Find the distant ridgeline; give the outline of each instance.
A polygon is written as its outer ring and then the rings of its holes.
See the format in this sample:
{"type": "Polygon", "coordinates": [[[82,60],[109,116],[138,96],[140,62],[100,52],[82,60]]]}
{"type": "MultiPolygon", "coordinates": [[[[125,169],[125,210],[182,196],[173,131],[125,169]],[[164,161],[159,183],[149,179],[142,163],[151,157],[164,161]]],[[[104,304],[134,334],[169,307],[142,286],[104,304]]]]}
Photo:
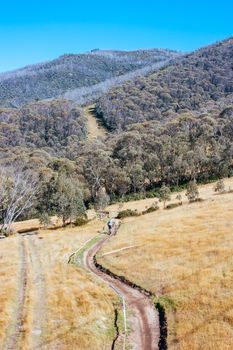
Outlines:
{"type": "Polygon", "coordinates": [[[12,72],[0,74],[0,106],[11,107],[17,107],[23,104],[31,101],[57,97],[69,91],[79,88],[89,87],[113,78],[118,77],[142,68],[152,66],[150,65],[166,62],[170,59],[181,55],[173,50],[151,49],[149,50],[127,51],[95,50],[91,52],[82,54],[66,54],[52,61],[29,66],[23,68],[12,72]]]}
{"type": "Polygon", "coordinates": [[[168,119],[171,120],[181,113],[193,112],[197,115],[212,110],[213,116],[216,105],[223,109],[226,105],[232,103],[233,83],[233,37],[217,44],[206,47],[185,56],[181,57],[171,64],[144,77],[140,77],[131,81],[126,82],[119,87],[113,89],[100,98],[97,107],[97,112],[104,120],[106,125],[111,129],[125,130],[128,125],[140,122],[153,120],[163,122],[168,119]]]}

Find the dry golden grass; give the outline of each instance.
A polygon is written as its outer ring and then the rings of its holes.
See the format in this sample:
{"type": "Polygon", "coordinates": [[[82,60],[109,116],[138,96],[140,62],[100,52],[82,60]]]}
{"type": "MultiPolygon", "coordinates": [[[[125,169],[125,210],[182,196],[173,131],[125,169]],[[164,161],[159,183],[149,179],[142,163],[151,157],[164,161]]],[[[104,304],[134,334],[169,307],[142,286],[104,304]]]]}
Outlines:
{"type": "MultiPolygon", "coordinates": [[[[12,225],[15,231],[16,230],[18,232],[26,230],[34,230],[38,229],[43,225],[41,225],[39,220],[37,219],[30,219],[32,220],[28,220],[20,221],[16,222],[12,225]]],[[[57,226],[62,223],[55,217],[53,217],[51,218],[52,226],[57,226]]]]}
{"type": "Polygon", "coordinates": [[[17,300],[18,273],[19,271],[19,255],[18,238],[14,237],[11,237],[6,240],[0,240],[0,349],[4,349],[3,343],[5,339],[6,334],[10,331],[9,327],[11,316],[15,309],[15,304],[17,300]]]}
{"type": "Polygon", "coordinates": [[[67,264],[69,256],[84,242],[92,237],[96,236],[103,226],[103,223],[99,221],[94,221],[83,227],[53,231],[41,231],[40,235],[43,239],[38,240],[38,246],[41,256],[42,268],[45,273],[46,287],[47,313],[47,320],[45,320],[46,335],[44,343],[44,348],[53,349],[83,349],[99,349],[110,348],[113,336],[112,332],[114,321],[113,303],[115,300],[115,294],[83,269],[67,264]]]}
{"type": "MultiPolygon", "coordinates": [[[[18,221],[13,224],[12,226],[15,231],[19,232],[23,232],[26,230],[36,230],[42,228],[43,225],[40,223],[39,219],[32,219],[30,220],[18,221]]],[[[62,221],[58,217],[54,216],[52,217],[51,218],[51,224],[49,228],[57,228],[62,226],[62,221]]],[[[92,220],[96,218],[96,213],[94,209],[91,209],[86,212],[88,220],[92,220]]]]}
{"type": "Polygon", "coordinates": [[[0,349],[3,349],[3,343],[6,333],[6,328],[14,324],[15,316],[14,312],[17,302],[17,296],[18,278],[16,278],[19,260],[18,249],[19,240],[24,240],[26,249],[27,271],[27,280],[26,295],[20,344],[20,349],[27,350],[34,348],[49,349],[101,350],[111,348],[111,344],[114,337],[114,304],[117,300],[115,295],[110,289],[84,269],[68,264],[69,256],[81,246],[84,242],[98,234],[103,229],[103,222],[97,220],[79,228],[69,228],[54,230],[40,231],[38,236],[16,237],[8,238],[0,242],[0,283],[1,287],[0,306],[0,349]],[[38,320],[42,320],[39,328],[43,331],[42,341],[36,339],[35,332],[38,328],[38,320]]]}
{"type": "MultiPolygon", "coordinates": [[[[200,203],[189,204],[170,210],[163,210],[140,217],[126,219],[122,225],[117,236],[103,249],[102,254],[131,245],[141,245],[128,250],[124,250],[98,258],[100,262],[118,274],[124,275],[132,281],[154,292],[159,296],[163,295],[173,300],[176,306],[176,310],[168,311],[169,349],[195,350],[200,349],[233,349],[233,258],[232,254],[233,248],[232,234],[233,230],[233,194],[213,195],[213,184],[200,187],[200,196],[206,200],[200,203]]],[[[148,206],[151,200],[146,200],[134,203],[126,203],[125,208],[142,210],[143,206],[148,206]]],[[[229,186],[233,186],[233,179],[229,179],[224,182],[229,186]]]]}

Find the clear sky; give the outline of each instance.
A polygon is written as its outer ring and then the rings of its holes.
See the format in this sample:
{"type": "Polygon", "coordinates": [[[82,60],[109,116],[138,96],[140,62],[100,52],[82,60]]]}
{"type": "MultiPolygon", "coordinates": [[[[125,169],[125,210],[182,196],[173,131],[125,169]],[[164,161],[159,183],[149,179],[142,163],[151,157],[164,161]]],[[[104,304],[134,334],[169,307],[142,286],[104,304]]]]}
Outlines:
{"type": "Polygon", "coordinates": [[[233,35],[233,0],[194,0],[140,0],[96,0],[32,0],[28,1],[20,0],[0,0],[0,72],[10,70],[30,64],[52,59],[65,53],[77,53],[90,50],[94,48],[108,49],[122,49],[126,50],[157,47],[189,51],[233,35]]]}

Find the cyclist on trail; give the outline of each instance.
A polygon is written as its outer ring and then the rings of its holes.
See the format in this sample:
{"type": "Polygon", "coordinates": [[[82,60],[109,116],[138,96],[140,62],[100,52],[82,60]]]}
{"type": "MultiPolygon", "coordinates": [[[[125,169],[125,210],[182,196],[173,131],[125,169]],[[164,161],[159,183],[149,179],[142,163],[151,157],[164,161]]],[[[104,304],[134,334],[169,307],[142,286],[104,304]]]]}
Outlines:
{"type": "Polygon", "coordinates": [[[108,225],[109,233],[110,235],[112,232],[112,231],[114,224],[114,220],[112,219],[110,219],[107,224],[108,225]]]}

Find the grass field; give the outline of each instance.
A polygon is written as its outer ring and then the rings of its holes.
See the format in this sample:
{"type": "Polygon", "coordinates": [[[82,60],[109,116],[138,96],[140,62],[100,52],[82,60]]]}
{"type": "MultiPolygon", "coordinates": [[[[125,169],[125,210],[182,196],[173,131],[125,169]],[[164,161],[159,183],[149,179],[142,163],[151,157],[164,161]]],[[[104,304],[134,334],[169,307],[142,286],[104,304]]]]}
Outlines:
{"type": "MultiPolygon", "coordinates": [[[[200,196],[205,200],[200,203],[189,204],[185,201],[184,206],[169,210],[163,210],[143,216],[125,219],[116,237],[102,251],[98,259],[101,263],[119,275],[123,275],[132,281],[154,292],[167,306],[168,328],[169,333],[168,337],[169,349],[195,350],[200,349],[233,349],[233,252],[233,194],[214,195],[212,184],[200,187],[200,196]],[[130,249],[120,250],[127,247],[130,249]]],[[[124,203],[124,209],[128,208],[142,210],[150,205],[152,199],[132,203],[124,203]]],[[[227,187],[233,185],[233,179],[226,180],[227,187]]],[[[110,208],[117,210],[116,206],[110,208]]]]}
{"type": "MultiPolygon", "coordinates": [[[[212,184],[200,186],[200,196],[205,200],[200,203],[188,204],[184,193],[182,193],[183,206],[170,210],[163,210],[161,202],[159,211],[147,215],[125,219],[118,233],[101,252],[98,259],[104,265],[117,274],[124,275],[132,281],[154,292],[161,301],[166,304],[169,334],[168,339],[170,349],[192,350],[201,349],[233,349],[233,259],[232,255],[233,247],[232,235],[233,231],[233,194],[214,195],[212,184]]],[[[5,347],[6,339],[13,331],[18,311],[17,305],[22,284],[21,278],[22,258],[22,241],[25,245],[25,255],[27,282],[24,301],[22,308],[23,314],[19,349],[28,350],[33,348],[50,349],[85,349],[101,350],[110,348],[114,334],[114,305],[117,301],[113,292],[81,267],[67,264],[70,255],[86,242],[102,231],[103,223],[99,220],[93,220],[83,227],[52,230],[41,230],[37,236],[25,237],[14,236],[0,241],[0,349],[5,347]],[[36,334],[38,330],[43,332],[39,342],[36,334]]],[[[125,209],[135,209],[139,212],[149,207],[156,200],[153,198],[144,200],[112,205],[108,209],[112,214],[125,209]]],[[[18,223],[18,228],[27,228],[38,224],[37,220],[18,223]]],[[[233,186],[233,178],[225,181],[227,189],[233,186]]],[[[174,193],[171,202],[176,202],[174,193]]]]}
{"type": "Polygon", "coordinates": [[[0,349],[4,349],[4,343],[5,335],[9,330],[10,321],[13,313],[14,313],[15,305],[17,301],[17,289],[18,283],[17,278],[15,278],[17,272],[19,268],[19,255],[18,242],[19,238],[14,238],[10,237],[9,239],[0,241],[0,349]]]}
{"type": "Polygon", "coordinates": [[[100,350],[111,348],[111,343],[114,336],[114,304],[116,300],[115,294],[101,282],[83,269],[67,263],[70,255],[89,239],[97,235],[102,229],[103,223],[99,221],[94,221],[80,228],[69,228],[50,231],[41,231],[38,236],[14,237],[0,241],[0,283],[1,287],[0,308],[1,312],[0,325],[0,348],[6,338],[6,328],[13,327],[15,315],[14,310],[17,299],[17,293],[22,286],[19,280],[19,247],[20,241],[24,240],[26,249],[27,271],[27,281],[23,323],[21,331],[23,335],[20,340],[20,349],[27,350],[34,348],[47,349],[93,349],[100,350]],[[35,332],[42,332],[40,343],[36,338],[35,332]]]}

